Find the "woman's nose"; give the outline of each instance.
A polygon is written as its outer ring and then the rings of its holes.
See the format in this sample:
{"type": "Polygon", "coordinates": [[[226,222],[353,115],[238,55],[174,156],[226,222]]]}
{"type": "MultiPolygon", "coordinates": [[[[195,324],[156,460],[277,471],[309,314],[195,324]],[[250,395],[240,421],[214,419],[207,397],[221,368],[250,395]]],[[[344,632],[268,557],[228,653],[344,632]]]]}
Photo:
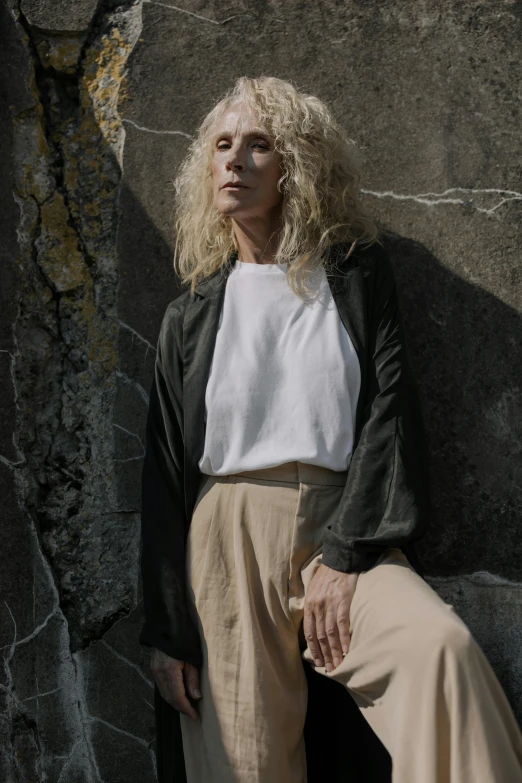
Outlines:
{"type": "Polygon", "coordinates": [[[234,159],[227,161],[227,165],[230,170],[241,170],[245,167],[241,160],[234,159]]]}
{"type": "Polygon", "coordinates": [[[227,163],[227,167],[232,170],[233,169],[237,169],[242,170],[244,167],[244,163],[243,158],[238,149],[235,151],[231,149],[228,158],[227,163]]]}

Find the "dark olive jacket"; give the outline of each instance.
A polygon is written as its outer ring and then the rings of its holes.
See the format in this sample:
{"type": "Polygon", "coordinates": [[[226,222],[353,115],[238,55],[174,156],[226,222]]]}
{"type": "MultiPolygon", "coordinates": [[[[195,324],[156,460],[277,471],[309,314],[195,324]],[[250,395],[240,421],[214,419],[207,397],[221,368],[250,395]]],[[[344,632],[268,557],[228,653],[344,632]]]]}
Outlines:
{"type": "MultiPolygon", "coordinates": [[[[401,547],[420,576],[424,575],[414,544],[426,531],[430,506],[424,432],[416,386],[412,376],[391,261],[378,241],[368,247],[356,246],[347,259],[348,243],[332,244],[322,259],[338,314],[355,347],[361,370],[361,384],[356,413],[354,446],[336,518],[326,531],[323,543],[323,563],[338,571],[355,572],[369,569],[386,547],[401,547]]],[[[201,475],[198,463],[203,452],[205,435],[204,398],[228,275],[237,257],[234,252],[223,267],[198,284],[193,295],[187,290],[168,305],[160,329],[146,428],[146,447],[142,478],[142,548],[141,565],[145,619],[139,640],[142,645],[158,648],[174,658],[201,665],[200,639],[188,611],[185,587],[185,545],[201,475]]],[[[178,717],[174,710],[165,724],[165,714],[170,709],[156,692],[156,709],[160,779],[164,783],[185,780],[178,717]],[[164,753],[178,752],[178,758],[167,762],[164,753]]]]}

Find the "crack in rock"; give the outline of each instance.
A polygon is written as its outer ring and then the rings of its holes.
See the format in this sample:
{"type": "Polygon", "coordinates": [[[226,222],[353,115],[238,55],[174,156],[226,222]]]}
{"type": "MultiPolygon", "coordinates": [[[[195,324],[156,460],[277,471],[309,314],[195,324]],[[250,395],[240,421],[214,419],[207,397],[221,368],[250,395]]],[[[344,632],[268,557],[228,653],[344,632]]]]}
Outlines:
{"type": "Polygon", "coordinates": [[[134,329],[129,325],[119,319],[118,320],[118,324],[123,328],[131,333],[135,337],[146,345],[148,349],[151,349],[155,354],[158,348],[149,342],[146,338],[141,335],[134,329]]]}
{"type": "Polygon", "coordinates": [[[194,139],[191,135],[184,132],[171,130],[159,130],[151,129],[140,125],[129,119],[125,118],[121,121],[132,126],[136,129],[140,131],[149,133],[157,135],[165,135],[182,136],[190,140],[194,139]]]}
{"type": "Polygon", "coordinates": [[[110,624],[136,605],[136,588],[132,573],[137,542],[135,525],[127,534],[135,539],[124,559],[117,539],[123,536],[103,514],[107,507],[118,507],[113,471],[128,455],[116,455],[111,415],[118,386],[118,319],[114,319],[117,285],[116,226],[124,131],[119,117],[117,104],[127,61],[141,30],[141,6],[137,5],[113,11],[101,8],[93,22],[74,71],[59,72],[42,58],[43,35],[19,15],[23,39],[31,58],[28,79],[35,105],[16,116],[15,195],[20,211],[20,273],[28,281],[14,330],[24,362],[14,364],[13,375],[20,410],[17,435],[21,456],[18,461],[0,457],[7,466],[25,470],[27,490],[24,503],[36,521],[43,547],[56,573],[61,603],[70,623],[73,648],[79,648],[100,637],[110,624]],[[110,594],[104,588],[108,579],[114,583],[110,594]],[[26,370],[26,365],[32,366],[36,384],[26,370]]]}
{"type": "Polygon", "coordinates": [[[149,396],[147,392],[139,382],[127,374],[123,372],[118,370],[115,375],[122,380],[125,384],[131,387],[137,391],[139,395],[142,399],[144,403],[148,406],[149,402],[149,396]]]}
{"type": "MultiPolygon", "coordinates": [[[[29,1],[12,12],[15,31],[27,56],[23,76],[29,95],[21,110],[13,114],[13,198],[19,210],[17,233],[19,252],[15,259],[21,287],[13,330],[13,349],[8,352],[16,413],[13,453],[0,455],[0,461],[12,471],[24,532],[32,550],[32,615],[22,616],[9,599],[0,608],[13,626],[12,640],[2,647],[1,719],[3,748],[9,756],[8,780],[104,783],[103,754],[96,755],[93,726],[107,717],[90,715],[87,695],[89,679],[81,651],[139,604],[136,574],[139,536],[135,509],[120,514],[115,472],[128,455],[115,453],[114,400],[120,386],[118,372],[120,331],[130,329],[117,319],[118,272],[116,238],[124,133],[118,105],[123,98],[127,62],[141,31],[141,3],[101,1],[85,30],[73,30],[75,9],[61,9],[72,21],[66,34],[31,25],[32,15],[49,10],[29,1]]],[[[150,742],[134,737],[148,752],[151,780],[156,772],[150,742]]],[[[147,396],[140,384],[133,381],[128,392],[147,396]]],[[[133,330],[133,340],[155,351],[153,346],[133,330]]],[[[114,655],[127,667],[133,664],[114,650],[114,655]]],[[[142,447],[141,437],[129,431],[142,447]]]]}
{"type": "Polygon", "coordinates": [[[154,690],[154,683],[145,676],[140,667],[135,664],[131,661],[122,655],[109,644],[105,640],[101,640],[101,644],[102,644],[114,655],[120,660],[133,669],[147,685],[149,687],[154,690]]]}
{"type": "Polygon", "coordinates": [[[182,8],[173,5],[160,2],[157,0],[144,0],[144,4],[159,6],[182,13],[206,22],[216,25],[222,25],[227,23],[232,20],[247,15],[243,14],[239,14],[228,17],[221,21],[214,20],[208,17],[203,16],[182,8]]]}
{"type": "Polygon", "coordinates": [[[427,192],[414,195],[410,194],[399,194],[392,191],[375,191],[361,188],[361,192],[379,198],[389,198],[400,201],[412,201],[429,206],[436,206],[442,204],[451,204],[468,206],[479,212],[490,214],[495,213],[500,207],[509,202],[522,200],[522,193],[515,191],[492,188],[478,189],[457,187],[448,189],[442,192],[427,192]],[[480,206],[477,202],[483,202],[488,200],[498,202],[490,207],[480,206]],[[462,193],[462,198],[452,194],[462,193]]]}

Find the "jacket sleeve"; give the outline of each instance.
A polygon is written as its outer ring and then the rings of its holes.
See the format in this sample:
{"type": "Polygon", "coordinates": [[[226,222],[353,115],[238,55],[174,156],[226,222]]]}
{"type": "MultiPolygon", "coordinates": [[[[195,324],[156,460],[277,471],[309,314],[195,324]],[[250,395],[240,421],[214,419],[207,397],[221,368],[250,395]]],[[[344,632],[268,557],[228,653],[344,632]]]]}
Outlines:
{"type": "Polygon", "coordinates": [[[369,336],[366,398],[358,440],[354,445],[345,486],[334,521],[324,533],[322,563],[342,572],[359,572],[371,568],[385,549],[391,547],[409,550],[413,542],[423,536],[426,530],[429,510],[429,492],[424,427],[416,388],[410,366],[392,265],[385,250],[380,247],[375,256],[373,273],[368,275],[368,300],[369,336]]]}
{"type": "Polygon", "coordinates": [[[184,465],[182,396],[183,370],[180,346],[181,318],[173,301],[167,309],[160,329],[146,425],[145,450],[142,476],[141,525],[141,569],[145,618],[139,639],[140,644],[162,650],[170,656],[199,666],[201,662],[199,635],[188,610],[185,581],[186,569],[185,563],[187,523],[184,500],[184,465]]]}

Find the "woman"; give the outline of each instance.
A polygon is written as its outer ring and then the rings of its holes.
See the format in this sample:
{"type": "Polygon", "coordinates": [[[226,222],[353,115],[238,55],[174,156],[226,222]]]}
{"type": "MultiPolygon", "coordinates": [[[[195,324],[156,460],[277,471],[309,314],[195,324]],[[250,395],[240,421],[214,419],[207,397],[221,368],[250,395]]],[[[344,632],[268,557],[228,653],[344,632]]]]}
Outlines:
{"type": "Polygon", "coordinates": [[[151,666],[162,699],[180,713],[184,763],[188,783],[305,783],[307,774],[303,729],[307,706],[305,665],[345,687],[392,757],[394,783],[522,783],[522,736],[498,680],[464,622],[426,583],[413,546],[425,531],[429,505],[421,418],[410,372],[392,268],[373,225],[359,204],[351,143],[323,103],[277,78],[241,79],[205,119],[176,180],[177,210],[176,272],[191,288],[169,305],[162,323],[149,411],[143,479],[142,564],[145,616],[140,642],[153,648],[151,666]]]}

